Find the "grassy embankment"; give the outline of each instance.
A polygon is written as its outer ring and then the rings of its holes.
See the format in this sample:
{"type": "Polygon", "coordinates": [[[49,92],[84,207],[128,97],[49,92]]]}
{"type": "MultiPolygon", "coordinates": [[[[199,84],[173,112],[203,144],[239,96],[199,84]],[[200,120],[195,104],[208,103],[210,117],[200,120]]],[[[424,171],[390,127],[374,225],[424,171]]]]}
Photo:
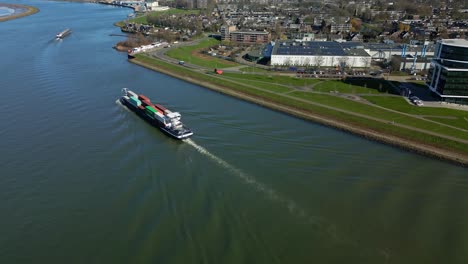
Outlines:
{"type": "MultiPolygon", "coordinates": [[[[450,152],[455,156],[462,156],[462,161],[458,158],[451,159],[467,164],[468,160],[468,134],[464,131],[444,125],[454,125],[458,128],[464,129],[466,125],[458,125],[462,121],[468,123],[468,112],[449,109],[422,108],[410,105],[406,102],[394,103],[404,99],[386,94],[393,88],[386,81],[373,79],[345,82],[334,80],[305,79],[286,76],[272,75],[271,73],[263,74],[226,73],[222,75],[215,75],[208,71],[201,73],[188,68],[168,63],[143,55],[138,55],[136,60],[181,78],[207,86],[214,85],[220,88],[222,92],[229,93],[230,91],[249,96],[252,101],[260,102],[265,101],[322,117],[322,120],[333,120],[336,126],[343,124],[383,135],[378,139],[385,142],[387,138],[396,137],[405,142],[409,141],[415,145],[406,147],[421,151],[421,146],[427,146],[450,152]],[[369,96],[364,98],[371,102],[366,104],[346,98],[346,94],[379,94],[383,96],[369,96]],[[429,120],[422,119],[419,111],[423,111],[424,116],[430,116],[429,120]],[[328,93],[331,91],[338,91],[338,93],[328,93]]],[[[172,55],[177,54],[193,55],[192,51],[199,47],[186,47],[177,51],[172,51],[172,55]]],[[[192,59],[192,63],[205,67],[213,68],[213,64],[206,64],[205,60],[192,59]]],[[[404,144],[395,143],[403,147],[404,144]]],[[[315,120],[318,118],[309,118],[315,120]]]]}
{"type": "Polygon", "coordinates": [[[468,112],[453,109],[432,107],[416,107],[408,103],[404,98],[400,97],[362,96],[366,99],[374,104],[390,109],[392,109],[400,112],[423,117],[427,119],[442,123],[463,129],[468,130],[468,112]]]}
{"type": "Polygon", "coordinates": [[[239,64],[221,59],[211,56],[198,54],[200,50],[219,44],[217,40],[211,38],[209,39],[205,39],[201,41],[197,44],[192,46],[182,46],[178,48],[169,50],[166,54],[167,56],[199,66],[206,68],[212,69],[217,68],[226,68],[230,67],[239,66],[239,64]]]}
{"type": "MultiPolygon", "coordinates": [[[[173,9],[168,9],[170,10],[160,11],[154,11],[147,13],[144,15],[138,16],[134,18],[127,20],[128,23],[149,24],[147,18],[151,16],[153,16],[157,17],[163,15],[176,15],[195,14],[199,14],[201,10],[193,10],[173,9]]],[[[116,23],[116,25],[120,27],[124,26],[125,22],[121,21],[116,23]]]]}

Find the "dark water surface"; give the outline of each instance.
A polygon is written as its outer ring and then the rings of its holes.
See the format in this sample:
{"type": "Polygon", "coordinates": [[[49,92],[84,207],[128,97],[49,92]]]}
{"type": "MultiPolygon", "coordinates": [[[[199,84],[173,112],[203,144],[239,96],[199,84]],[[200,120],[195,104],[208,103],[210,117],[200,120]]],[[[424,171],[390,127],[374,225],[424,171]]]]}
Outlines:
{"type": "Polygon", "coordinates": [[[0,263],[468,263],[468,174],[466,169],[376,143],[215,93],[129,63],[125,55],[110,48],[122,38],[110,36],[121,32],[111,24],[124,18],[132,10],[95,4],[36,1],[13,1],[19,3],[38,7],[41,11],[35,15],[0,23],[0,184],[0,263]],[[196,132],[191,141],[179,142],[171,139],[116,103],[123,87],[128,87],[182,113],[185,123],[196,132]],[[55,33],[70,27],[73,33],[62,41],[54,40],[55,33]]]}

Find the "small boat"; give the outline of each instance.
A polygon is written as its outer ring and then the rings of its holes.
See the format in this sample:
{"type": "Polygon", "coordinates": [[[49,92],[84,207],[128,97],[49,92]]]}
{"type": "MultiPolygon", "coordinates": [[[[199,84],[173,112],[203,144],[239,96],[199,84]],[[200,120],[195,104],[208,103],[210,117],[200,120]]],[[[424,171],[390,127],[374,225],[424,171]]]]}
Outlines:
{"type": "Polygon", "coordinates": [[[61,39],[62,39],[70,34],[71,34],[71,30],[67,28],[67,29],[64,30],[56,35],[56,38],[61,39]]]}

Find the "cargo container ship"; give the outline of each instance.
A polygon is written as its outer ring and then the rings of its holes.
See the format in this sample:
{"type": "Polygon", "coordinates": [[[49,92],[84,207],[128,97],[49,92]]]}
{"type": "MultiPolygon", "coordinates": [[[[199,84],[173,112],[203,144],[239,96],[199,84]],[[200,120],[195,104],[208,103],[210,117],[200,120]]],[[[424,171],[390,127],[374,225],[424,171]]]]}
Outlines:
{"type": "Polygon", "coordinates": [[[122,91],[124,94],[120,99],[121,103],[129,108],[152,125],[158,128],[170,136],[177,139],[186,139],[193,135],[193,132],[182,123],[180,113],[171,111],[159,104],[154,104],[145,96],[141,94],[139,95],[123,87],[122,91]]]}
{"type": "Polygon", "coordinates": [[[67,29],[64,30],[56,35],[56,38],[61,39],[69,35],[70,33],[71,35],[71,30],[67,28],[67,29]]]}

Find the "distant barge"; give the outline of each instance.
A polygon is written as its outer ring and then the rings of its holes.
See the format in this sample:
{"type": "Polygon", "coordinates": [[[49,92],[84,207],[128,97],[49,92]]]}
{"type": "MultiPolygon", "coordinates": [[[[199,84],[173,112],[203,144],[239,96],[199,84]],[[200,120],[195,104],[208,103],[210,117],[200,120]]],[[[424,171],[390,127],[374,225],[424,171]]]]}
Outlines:
{"type": "Polygon", "coordinates": [[[67,29],[64,30],[56,35],[57,40],[58,39],[62,39],[70,34],[71,34],[71,30],[67,28],[67,29]]]}

